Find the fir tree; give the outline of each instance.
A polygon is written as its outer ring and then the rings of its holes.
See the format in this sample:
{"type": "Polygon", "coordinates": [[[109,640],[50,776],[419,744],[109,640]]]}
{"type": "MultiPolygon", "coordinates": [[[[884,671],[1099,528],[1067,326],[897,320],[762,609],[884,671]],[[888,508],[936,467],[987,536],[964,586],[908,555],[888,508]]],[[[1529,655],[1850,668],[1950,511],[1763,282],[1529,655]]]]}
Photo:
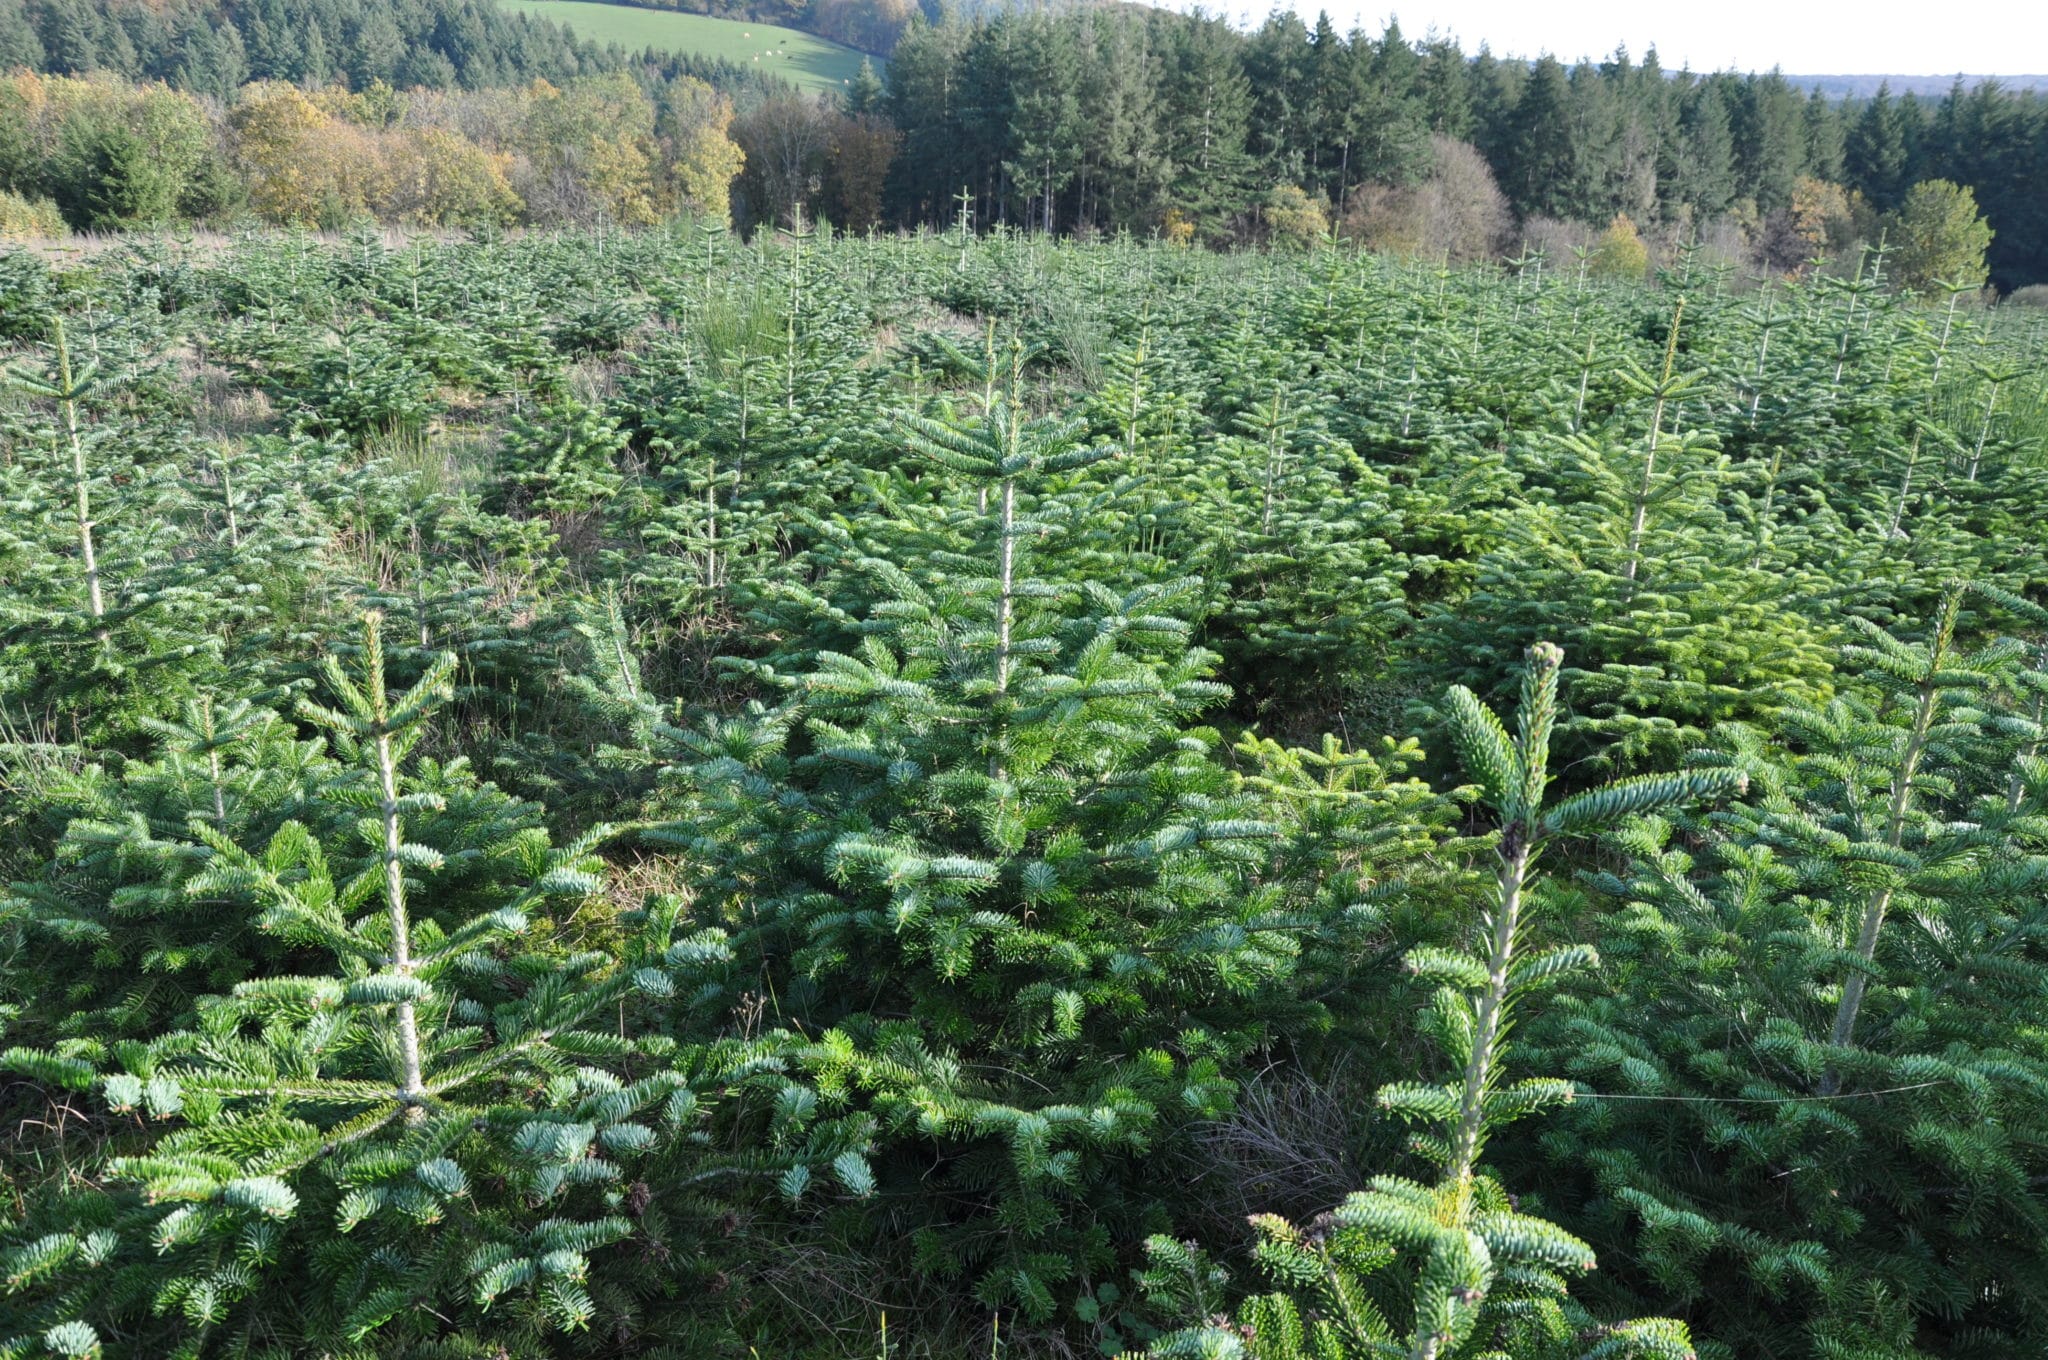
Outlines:
{"type": "Polygon", "coordinates": [[[1578,1164],[1589,1184],[1564,1188],[1615,1272],[1603,1277],[1609,1297],[1690,1315],[1716,1355],[1789,1342],[1811,1355],[1967,1353],[1976,1338],[2024,1348],[2035,1327],[2023,1298],[2039,1290],[2038,1203],[2024,1187],[2042,1152],[2032,1135],[2037,1046],[2001,1016],[2030,985],[2025,943],[2038,928],[2039,850],[2019,811],[2035,796],[2031,756],[2002,776],[1994,711],[2004,691],[2034,688],[2008,641],[1966,654],[1955,640],[1962,595],[1950,594],[1923,640],[1908,643],[1871,628],[1847,655],[1859,681],[1824,708],[1786,714],[1783,748],[1754,731],[1726,728],[1701,767],[1746,770],[1760,798],[1710,818],[1644,822],[1616,838],[1640,868],[1596,876],[1596,885],[1622,902],[1602,951],[1621,964],[1612,994],[1564,1004],[1532,1041],[1580,1081],[1604,1092],[1543,1146],[1548,1155],[1578,1164]],[[1977,1270],[1995,1271],[2006,1287],[1982,1291],[1977,1270]]]}
{"type": "MultiPolygon", "coordinates": [[[[1452,688],[1446,699],[1450,732],[1465,770],[1500,820],[1494,896],[1470,947],[1415,949],[1406,958],[1409,969],[1437,985],[1429,1026],[1457,1069],[1448,1081],[1389,1084],[1377,1096],[1382,1109],[1429,1130],[1414,1139],[1414,1149],[1440,1168],[1436,1184],[1382,1175],[1305,1231],[1275,1216],[1258,1217],[1259,1259],[1280,1289],[1247,1302],[1237,1325],[1179,1334],[1157,1346],[1155,1354],[1284,1359],[1296,1356],[1405,1356],[1417,1360],[1468,1354],[1689,1356],[1688,1336],[1679,1324],[1655,1319],[1581,1331],[1561,1306],[1569,1273],[1591,1270],[1594,1256],[1585,1244],[1542,1218],[1524,1213],[1481,1167],[1489,1140],[1500,1127],[1571,1099],[1570,1085],[1556,1078],[1504,1079],[1508,1036],[1518,1004],[1599,962],[1592,948],[1574,944],[1527,952],[1536,899],[1531,869],[1553,838],[1593,832],[1628,818],[1742,786],[1740,771],[1714,770],[1621,781],[1547,803],[1549,740],[1556,720],[1562,653],[1546,643],[1531,650],[1514,736],[1468,689],[1452,688]],[[1400,1282],[1388,1279],[1395,1263],[1404,1263],[1400,1282]]],[[[1151,1282],[1171,1297],[1189,1262],[1180,1245],[1156,1239],[1151,1282]]]]}
{"type": "MultiPolygon", "coordinates": [[[[664,1140],[690,1139],[712,1087],[753,1055],[639,1042],[611,1028],[628,998],[675,996],[675,972],[716,971],[726,951],[717,931],[678,936],[679,904],[669,898],[634,916],[617,957],[519,947],[546,902],[588,896],[602,880],[592,849],[611,833],[603,826],[558,849],[534,829],[459,854],[511,860],[523,882],[470,916],[414,907],[415,886],[451,869],[450,855],[409,838],[408,824],[447,801],[411,771],[411,756],[435,712],[448,702],[454,657],[444,655],[403,695],[387,690],[378,617],[369,616],[356,677],[330,662],[323,673],[335,707],[303,702],[304,717],[329,732],[345,762],[314,795],[360,814],[349,830],[367,849],[361,869],[344,874],[306,824],[288,820],[257,851],[243,848],[201,811],[187,823],[206,860],[181,888],[191,898],[248,904],[262,929],[329,963],[323,972],[253,976],[201,1008],[195,1026],[141,1043],[78,1039],[49,1052],[13,1051],[9,1064],[64,1085],[96,1084],[112,1111],[148,1115],[147,1149],[110,1161],[107,1176],[136,1195],[68,1189],[34,1214],[9,1255],[8,1291],[42,1296],[14,1325],[41,1328],[44,1347],[96,1346],[101,1337],[177,1355],[279,1334],[302,1346],[352,1345],[375,1332],[431,1333],[432,1304],[480,1316],[502,1298],[527,1327],[581,1330],[598,1311],[586,1284],[591,1254],[637,1233],[626,1174],[664,1140]],[[293,1287],[264,1287],[284,1271],[293,1287]]],[[[805,1144],[858,1188],[858,1148],[830,1134],[805,1144]]],[[[724,1170],[760,1173],[775,1163],[740,1154],[724,1170]]],[[[803,1122],[783,1121],[778,1138],[802,1137],[803,1122]]]]}

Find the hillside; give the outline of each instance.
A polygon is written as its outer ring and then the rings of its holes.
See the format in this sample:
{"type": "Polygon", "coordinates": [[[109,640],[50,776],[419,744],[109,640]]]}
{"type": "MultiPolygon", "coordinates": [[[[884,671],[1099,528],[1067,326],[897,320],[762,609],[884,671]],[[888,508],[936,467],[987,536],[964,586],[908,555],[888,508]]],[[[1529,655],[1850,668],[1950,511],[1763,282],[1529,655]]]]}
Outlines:
{"type": "Polygon", "coordinates": [[[577,37],[604,44],[616,43],[632,51],[647,49],[725,61],[767,75],[775,75],[807,90],[842,90],[857,73],[864,55],[849,47],[796,29],[759,23],[581,0],[499,0],[499,7],[512,13],[550,20],[571,30],[577,37]]]}

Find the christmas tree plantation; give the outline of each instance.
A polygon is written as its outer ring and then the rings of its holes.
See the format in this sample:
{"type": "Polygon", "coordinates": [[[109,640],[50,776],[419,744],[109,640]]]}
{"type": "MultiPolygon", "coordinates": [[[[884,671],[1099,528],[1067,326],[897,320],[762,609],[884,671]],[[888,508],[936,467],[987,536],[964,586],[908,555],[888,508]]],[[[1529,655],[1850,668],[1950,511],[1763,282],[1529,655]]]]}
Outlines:
{"type": "Polygon", "coordinates": [[[1329,244],[1294,256],[966,233],[893,238],[677,230],[388,244],[379,234],[122,247],[59,267],[12,253],[0,417],[0,1357],[1120,1356],[1452,1360],[1994,1360],[2048,1346],[2048,332],[2037,316],[1888,291],[1881,256],[1745,280],[1685,257],[1643,287],[1528,256],[1503,269],[1424,269],[1329,244]]]}

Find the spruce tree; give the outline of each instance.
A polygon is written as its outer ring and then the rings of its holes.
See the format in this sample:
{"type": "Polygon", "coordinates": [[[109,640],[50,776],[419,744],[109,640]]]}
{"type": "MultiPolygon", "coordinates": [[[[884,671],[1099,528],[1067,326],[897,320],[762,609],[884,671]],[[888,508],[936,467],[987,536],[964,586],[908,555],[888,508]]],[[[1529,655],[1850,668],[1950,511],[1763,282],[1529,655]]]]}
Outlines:
{"type": "Polygon", "coordinates": [[[1879,211],[1891,211],[1899,207],[1911,182],[1908,144],[1903,120],[1887,86],[1883,86],[1862,108],[1847,130],[1843,162],[1850,181],[1879,211]]]}

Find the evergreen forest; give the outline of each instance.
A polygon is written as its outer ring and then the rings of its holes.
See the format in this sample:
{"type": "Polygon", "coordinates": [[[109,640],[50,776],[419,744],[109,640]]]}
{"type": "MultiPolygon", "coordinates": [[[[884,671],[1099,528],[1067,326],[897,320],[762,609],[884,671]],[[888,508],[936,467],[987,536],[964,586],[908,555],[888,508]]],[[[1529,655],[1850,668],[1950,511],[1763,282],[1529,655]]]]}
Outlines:
{"type": "Polygon", "coordinates": [[[1617,271],[1605,246],[1472,264],[1362,250],[1332,229],[1292,250],[989,229],[970,185],[943,231],[730,230],[714,215],[636,230],[125,236],[84,252],[0,251],[0,1356],[8,1360],[704,1360],[1071,1360],[2012,1360],[2048,1341],[2048,314],[1977,303],[1981,275],[1903,287],[1895,240],[1756,277],[1696,239],[1617,271]]]}
{"type": "Polygon", "coordinates": [[[848,231],[952,228],[966,193],[975,226],[1199,244],[1310,246],[1330,228],[1371,249],[1441,265],[1606,249],[1619,273],[1671,266],[1688,247],[1749,273],[1791,274],[1888,244],[1895,284],[1965,283],[2048,302],[2048,98],[2028,84],[1962,80],[1935,98],[1880,85],[1846,99],[1781,73],[1668,71],[1653,50],[1596,59],[1467,52],[1449,38],[1354,30],[1280,11],[1250,30],[1214,15],[1118,4],[958,5],[949,0],[648,0],[655,6],[794,25],[874,54],[840,91],[800,92],[754,61],[596,46],[555,23],[474,0],[0,0],[0,238],[263,222],[341,231],[363,216],[411,229],[652,226],[680,216],[724,218],[746,233],[827,221],[848,231]],[[1925,184],[1947,186],[1947,198],[1914,199],[1925,184]]]}

